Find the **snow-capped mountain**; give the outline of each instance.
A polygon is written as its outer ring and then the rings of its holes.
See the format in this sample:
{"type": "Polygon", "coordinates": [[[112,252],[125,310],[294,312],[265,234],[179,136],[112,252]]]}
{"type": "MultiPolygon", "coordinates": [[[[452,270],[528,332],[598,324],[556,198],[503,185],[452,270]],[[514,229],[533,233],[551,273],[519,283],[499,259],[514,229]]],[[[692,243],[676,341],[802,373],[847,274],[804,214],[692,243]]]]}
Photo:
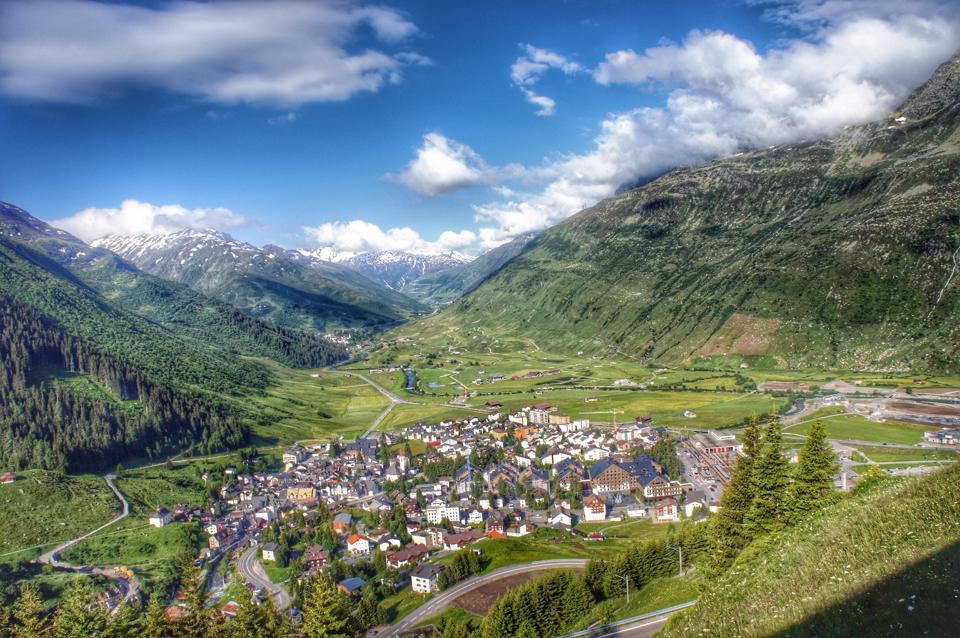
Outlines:
{"type": "Polygon", "coordinates": [[[324,260],[276,246],[258,247],[217,231],[186,229],[174,233],[130,236],[109,236],[96,240],[91,244],[111,251],[149,273],[186,284],[199,291],[219,298],[255,316],[269,317],[281,325],[327,330],[336,327],[352,327],[388,324],[425,310],[417,302],[361,275],[346,265],[324,260]]]}
{"type": "Polygon", "coordinates": [[[402,290],[410,283],[425,275],[468,263],[471,259],[456,253],[448,253],[425,255],[396,251],[379,251],[362,253],[339,261],[369,278],[396,290],[402,290]]]}

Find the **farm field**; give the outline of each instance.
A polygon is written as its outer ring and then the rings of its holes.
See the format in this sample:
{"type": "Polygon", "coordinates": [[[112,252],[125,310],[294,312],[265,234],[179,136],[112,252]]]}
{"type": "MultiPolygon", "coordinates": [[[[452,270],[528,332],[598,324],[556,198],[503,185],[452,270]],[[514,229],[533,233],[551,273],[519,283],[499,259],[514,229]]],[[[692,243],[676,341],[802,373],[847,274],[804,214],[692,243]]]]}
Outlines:
{"type": "Polygon", "coordinates": [[[389,400],[373,387],[362,380],[335,372],[316,370],[295,370],[264,361],[278,381],[261,396],[253,395],[244,397],[264,419],[253,428],[253,434],[263,442],[285,444],[307,439],[330,440],[342,435],[350,440],[365,431],[389,404],[389,400]]]}
{"type": "Polygon", "coordinates": [[[486,412],[458,408],[451,406],[419,404],[397,404],[377,428],[381,430],[394,430],[410,426],[420,421],[436,422],[446,419],[467,418],[475,416],[485,416],[486,412]]]}
{"type": "MultiPolygon", "coordinates": [[[[829,438],[845,440],[858,440],[882,443],[891,443],[912,445],[921,442],[925,431],[933,430],[938,428],[910,423],[893,421],[879,422],[871,421],[865,417],[852,414],[841,414],[821,419],[829,438]]],[[[804,435],[808,432],[813,423],[805,421],[795,426],[786,426],[783,433],[804,435]]]]}
{"type": "Polygon", "coordinates": [[[609,422],[614,420],[614,408],[617,422],[632,421],[636,416],[645,415],[652,416],[658,425],[704,429],[725,427],[737,425],[754,415],[762,415],[786,406],[787,400],[760,393],[739,394],[708,392],[682,392],[629,390],[613,391],[557,390],[543,393],[539,396],[529,395],[480,396],[470,400],[472,404],[482,406],[485,402],[493,399],[501,401],[506,409],[512,410],[538,402],[546,402],[557,406],[560,411],[576,419],[585,418],[595,421],[609,422]],[[685,410],[695,411],[696,418],[684,417],[685,410]],[[586,402],[586,397],[596,397],[596,402],[586,402]]]}
{"type": "MultiPolygon", "coordinates": [[[[93,475],[61,476],[51,472],[32,471],[19,473],[19,480],[9,485],[0,485],[0,555],[42,544],[64,541],[105,523],[119,513],[120,504],[101,477],[93,475]]],[[[0,556],[0,560],[19,558],[31,558],[40,551],[32,550],[6,557],[0,556]]]]}
{"type": "Polygon", "coordinates": [[[960,460],[960,453],[952,450],[934,449],[912,449],[866,446],[856,446],[857,450],[866,455],[866,457],[875,462],[918,461],[960,460]]]}
{"type": "Polygon", "coordinates": [[[661,538],[667,536],[671,528],[670,524],[655,523],[649,520],[635,519],[619,522],[614,521],[596,522],[581,522],[576,526],[577,530],[587,534],[591,532],[600,531],[612,538],[628,538],[632,540],[647,540],[661,538]]]}

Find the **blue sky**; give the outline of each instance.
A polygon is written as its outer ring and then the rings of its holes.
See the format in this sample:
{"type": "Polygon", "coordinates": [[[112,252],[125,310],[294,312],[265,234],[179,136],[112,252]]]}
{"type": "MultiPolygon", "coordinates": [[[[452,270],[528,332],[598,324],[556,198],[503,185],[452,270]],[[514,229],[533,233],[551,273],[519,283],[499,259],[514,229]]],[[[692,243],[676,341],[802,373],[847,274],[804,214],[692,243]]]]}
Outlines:
{"type": "Polygon", "coordinates": [[[772,3],[704,2],[594,2],[192,3],[0,2],[0,196],[89,240],[100,234],[170,231],[183,226],[216,226],[248,241],[351,251],[385,248],[478,253],[519,233],[540,230],[614,192],[618,185],[648,174],[749,148],[821,135],[886,114],[960,45],[955,10],[949,4],[804,0],[772,3]]]}

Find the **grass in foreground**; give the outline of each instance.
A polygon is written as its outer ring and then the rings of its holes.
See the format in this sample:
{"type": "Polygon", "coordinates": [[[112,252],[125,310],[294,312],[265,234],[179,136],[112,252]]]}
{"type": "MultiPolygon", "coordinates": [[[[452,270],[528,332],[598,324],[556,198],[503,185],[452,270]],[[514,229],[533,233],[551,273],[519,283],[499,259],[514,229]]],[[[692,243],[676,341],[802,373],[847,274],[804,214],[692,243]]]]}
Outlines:
{"type": "Polygon", "coordinates": [[[653,580],[638,591],[632,591],[629,601],[623,596],[607,600],[594,607],[593,611],[578,625],[578,629],[584,629],[596,623],[604,623],[629,618],[696,599],[699,594],[699,588],[702,580],[697,574],[653,580]]]}
{"type": "Polygon", "coordinates": [[[960,465],[953,465],[936,473],[917,478],[889,479],[857,496],[847,498],[788,531],[768,537],[748,547],[731,569],[705,592],[696,606],[674,617],[664,631],[663,636],[818,636],[822,638],[848,636],[955,635],[955,604],[960,593],[960,479],[960,465]]]}

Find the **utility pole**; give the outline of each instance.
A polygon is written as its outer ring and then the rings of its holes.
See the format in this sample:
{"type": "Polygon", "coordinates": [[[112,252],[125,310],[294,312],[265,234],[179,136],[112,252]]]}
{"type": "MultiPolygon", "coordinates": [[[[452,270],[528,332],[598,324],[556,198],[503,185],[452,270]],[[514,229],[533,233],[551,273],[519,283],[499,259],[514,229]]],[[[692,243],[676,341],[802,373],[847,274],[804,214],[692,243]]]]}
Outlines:
{"type": "Polygon", "coordinates": [[[629,575],[625,576],[618,576],[625,580],[626,586],[626,595],[627,601],[625,602],[629,603],[630,593],[630,582],[629,575]]]}
{"type": "Polygon", "coordinates": [[[679,554],[679,576],[683,576],[683,565],[682,546],[678,546],[679,554]]]}

